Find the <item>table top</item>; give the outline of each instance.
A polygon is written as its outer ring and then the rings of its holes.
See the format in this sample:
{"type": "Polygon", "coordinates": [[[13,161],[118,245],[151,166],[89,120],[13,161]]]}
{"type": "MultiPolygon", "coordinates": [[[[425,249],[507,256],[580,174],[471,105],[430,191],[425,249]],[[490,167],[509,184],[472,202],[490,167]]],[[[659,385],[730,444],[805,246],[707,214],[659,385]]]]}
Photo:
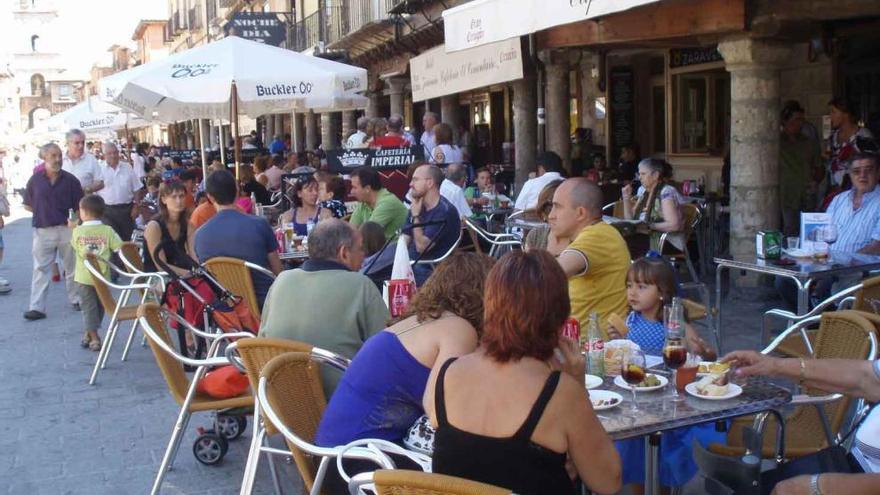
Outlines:
{"type": "Polygon", "coordinates": [[[288,260],[301,260],[303,261],[309,259],[309,255],[307,250],[297,250],[295,251],[289,251],[279,254],[279,258],[283,261],[288,260]]]}
{"type": "Polygon", "coordinates": [[[721,257],[714,258],[714,262],[720,266],[737,269],[742,269],[767,274],[793,277],[804,279],[880,269],[880,256],[844,252],[831,250],[827,261],[823,262],[817,261],[811,258],[795,258],[785,255],[781,258],[794,261],[794,265],[780,265],[777,260],[770,260],[760,259],[753,255],[741,258],[721,257]]]}
{"type": "Polygon", "coordinates": [[[533,220],[516,217],[517,218],[510,218],[506,219],[505,224],[509,227],[515,227],[529,229],[533,229],[540,228],[548,226],[548,224],[539,220],[533,220]]]}
{"type": "Polygon", "coordinates": [[[791,394],[783,388],[760,378],[752,378],[740,384],[743,388],[743,393],[735,398],[724,400],[711,400],[692,397],[685,392],[681,392],[686,398],[679,402],[673,402],[670,393],[672,384],[656,391],[636,393],[638,410],[635,414],[630,412],[632,393],[614,385],[612,377],[606,377],[601,389],[617,392],[624,398],[623,402],[615,408],[596,412],[604,428],[614,440],[639,437],[658,432],[751,414],[779,408],[791,401],[791,394]]]}

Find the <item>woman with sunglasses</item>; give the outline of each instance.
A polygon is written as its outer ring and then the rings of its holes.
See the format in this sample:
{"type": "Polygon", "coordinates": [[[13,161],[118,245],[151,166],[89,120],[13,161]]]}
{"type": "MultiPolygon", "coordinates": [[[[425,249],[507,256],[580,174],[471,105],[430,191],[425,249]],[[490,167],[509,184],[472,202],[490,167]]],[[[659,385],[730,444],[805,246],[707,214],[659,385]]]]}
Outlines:
{"type": "Polygon", "coordinates": [[[290,210],[282,214],[279,221],[282,226],[292,223],[295,235],[302,236],[308,235],[308,223],[317,224],[321,217],[321,209],[318,203],[319,195],[317,181],[312,174],[307,175],[302,175],[295,180],[291,193],[292,206],[290,210]]]}

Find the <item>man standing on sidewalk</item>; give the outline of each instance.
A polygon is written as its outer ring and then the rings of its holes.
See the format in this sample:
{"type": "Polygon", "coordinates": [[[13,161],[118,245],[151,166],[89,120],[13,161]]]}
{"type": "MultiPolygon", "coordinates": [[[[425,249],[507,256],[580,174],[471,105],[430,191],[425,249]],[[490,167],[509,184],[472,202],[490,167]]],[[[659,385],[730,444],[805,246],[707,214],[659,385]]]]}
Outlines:
{"type": "Polygon", "coordinates": [[[130,241],[135,227],[134,219],[139,211],[134,206],[141,200],[143,186],[132,166],[126,162],[120,161],[120,156],[117,146],[107,141],[103,146],[105,162],[101,167],[104,187],[97,193],[104,199],[105,205],[104,222],[111,227],[123,241],[130,241]]]}
{"type": "Polygon", "coordinates": [[[68,213],[70,209],[77,210],[79,201],[83,196],[83,190],[75,175],[62,170],[62,151],[55,143],[48,143],[41,148],[41,154],[45,163],[45,170],[35,173],[27,182],[24,204],[26,210],[33,213],[32,224],[33,228],[33,271],[30,306],[23,316],[29,320],[38,320],[46,317],[45,311],[47,292],[49,287],[51,266],[55,259],[56,251],[60,254],[64,267],[66,287],[69,301],[77,310],[79,303],[76,286],[74,282],[75,258],[71,245],[71,230],[67,227],[68,213]]]}
{"type": "Polygon", "coordinates": [[[85,135],[80,129],[72,129],[66,133],[67,151],[63,158],[63,164],[62,168],[73,175],[79,180],[83,194],[90,194],[98,191],[104,187],[103,183],[101,169],[95,156],[85,151],[85,135]]]}

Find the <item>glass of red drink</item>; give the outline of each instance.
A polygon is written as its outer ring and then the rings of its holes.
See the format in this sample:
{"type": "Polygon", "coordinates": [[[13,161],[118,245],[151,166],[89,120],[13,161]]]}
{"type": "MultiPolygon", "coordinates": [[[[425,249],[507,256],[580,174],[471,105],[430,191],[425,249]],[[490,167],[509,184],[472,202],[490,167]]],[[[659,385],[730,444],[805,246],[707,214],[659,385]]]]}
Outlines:
{"type": "Polygon", "coordinates": [[[629,384],[632,396],[632,403],[630,411],[634,412],[638,410],[636,399],[636,385],[643,382],[646,377],[646,361],[644,353],[639,349],[630,348],[624,352],[621,364],[621,375],[625,381],[629,384]]]}
{"type": "Polygon", "coordinates": [[[666,366],[672,370],[672,401],[679,401],[683,399],[683,395],[679,394],[676,386],[677,380],[677,370],[685,364],[687,360],[687,349],[684,322],[680,321],[671,314],[670,308],[668,305],[664,314],[665,326],[665,341],[663,349],[663,359],[666,366]]]}

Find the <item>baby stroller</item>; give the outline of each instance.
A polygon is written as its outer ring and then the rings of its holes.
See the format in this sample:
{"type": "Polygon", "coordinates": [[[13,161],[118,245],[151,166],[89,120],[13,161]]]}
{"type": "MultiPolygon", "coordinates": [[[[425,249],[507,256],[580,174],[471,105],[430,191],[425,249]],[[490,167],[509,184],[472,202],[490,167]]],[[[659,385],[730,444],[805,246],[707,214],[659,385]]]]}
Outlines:
{"type": "MultiPolygon", "coordinates": [[[[177,330],[179,353],[185,360],[199,361],[212,360],[223,355],[219,346],[240,337],[243,333],[255,336],[259,323],[241,298],[228,290],[203,266],[191,258],[191,269],[187,276],[181,276],[173,270],[158,256],[154,255],[154,259],[170,278],[162,298],[161,304],[169,314],[168,327],[177,330]],[[234,334],[238,337],[215,340],[198,334],[209,335],[234,334]],[[186,337],[187,333],[192,335],[194,345],[188,345],[186,337]],[[205,341],[212,341],[213,345],[207,345],[205,341]]],[[[193,453],[198,461],[211,466],[221,461],[228,448],[227,442],[239,438],[246,428],[247,421],[245,416],[252,413],[252,403],[246,407],[234,407],[216,410],[213,429],[198,428],[199,435],[193,446],[193,453]]],[[[196,371],[197,366],[183,361],[183,369],[187,372],[196,371]]],[[[218,363],[214,370],[228,363],[218,363]]]]}

